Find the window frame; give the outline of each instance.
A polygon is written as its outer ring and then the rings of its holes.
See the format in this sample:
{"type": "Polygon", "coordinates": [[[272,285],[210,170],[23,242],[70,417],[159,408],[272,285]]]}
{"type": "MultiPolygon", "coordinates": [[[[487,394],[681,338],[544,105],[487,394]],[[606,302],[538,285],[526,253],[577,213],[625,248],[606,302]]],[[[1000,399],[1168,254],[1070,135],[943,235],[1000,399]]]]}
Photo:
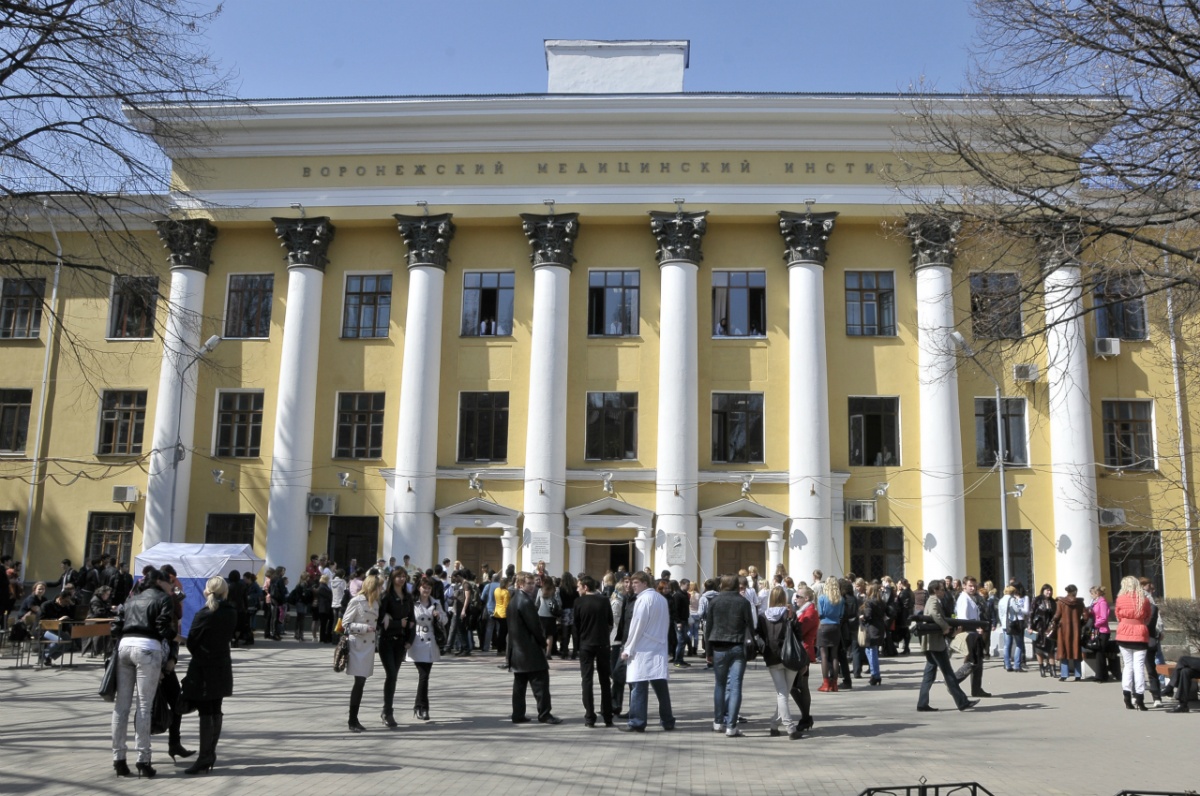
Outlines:
{"type": "Polygon", "coordinates": [[[156,325],[157,301],[159,293],[159,278],[155,276],[117,275],[110,282],[109,315],[106,331],[106,341],[142,341],[154,339],[154,330],[156,325]],[[125,325],[123,315],[128,316],[128,307],[124,307],[124,302],[130,302],[130,306],[139,299],[148,297],[145,316],[147,334],[137,335],[118,334],[117,323],[125,325]],[[123,281],[149,283],[149,290],[138,296],[136,290],[122,290],[120,285],[123,281]],[[123,314],[118,311],[121,307],[127,311],[123,314]]]}
{"type": "MultiPolygon", "coordinates": [[[[503,463],[508,461],[509,429],[509,422],[511,410],[511,391],[488,391],[461,390],[458,395],[457,431],[456,448],[456,462],[470,464],[503,463]],[[502,411],[504,418],[504,447],[503,456],[496,456],[495,446],[496,440],[495,434],[496,422],[492,419],[491,449],[489,450],[490,458],[465,458],[464,411],[463,398],[467,395],[476,395],[505,396],[505,405],[502,410],[493,406],[487,410],[492,413],[502,411]]],[[[480,412],[479,408],[474,408],[470,411],[480,412]]],[[[477,448],[479,441],[478,436],[475,441],[477,448]]]]}
{"type": "MultiPolygon", "coordinates": [[[[263,435],[263,422],[265,410],[265,391],[261,389],[233,388],[218,388],[216,392],[213,409],[214,413],[213,418],[211,451],[214,458],[225,459],[262,459],[263,435]],[[258,434],[259,440],[256,453],[249,453],[242,455],[231,453],[221,453],[220,443],[222,426],[221,422],[222,414],[228,411],[234,413],[257,412],[258,418],[258,434]],[[222,400],[225,395],[257,395],[263,405],[258,408],[225,410],[222,407],[222,400]]],[[[251,421],[248,428],[252,440],[254,425],[251,421]]],[[[230,429],[236,430],[237,425],[233,424],[230,429]]],[[[231,444],[231,449],[235,449],[239,446],[231,444]]],[[[248,444],[246,450],[251,450],[248,444]]]]}
{"type": "Polygon", "coordinates": [[[9,442],[0,435],[0,456],[23,456],[26,452],[29,440],[28,439],[29,424],[32,416],[33,390],[24,388],[0,388],[0,433],[3,429],[3,418],[5,413],[11,410],[20,419],[21,407],[24,407],[24,425],[23,432],[19,432],[15,423],[13,427],[15,435],[19,433],[23,435],[23,443],[20,448],[12,447],[3,447],[9,442]],[[15,400],[7,399],[6,393],[29,393],[29,399],[26,404],[15,400]]]}
{"type": "Polygon", "coordinates": [[[588,309],[587,326],[587,336],[594,338],[607,338],[640,337],[641,287],[641,270],[634,268],[593,268],[588,271],[587,305],[588,309]],[[627,311],[629,304],[628,296],[632,293],[634,297],[633,303],[634,311],[629,315],[631,328],[616,332],[610,332],[604,321],[609,316],[607,298],[609,290],[620,290],[621,294],[620,308],[627,311]],[[611,287],[607,285],[608,274],[622,274],[622,285],[611,287]],[[598,302],[600,306],[600,331],[595,331],[595,318],[592,316],[598,302]],[[592,286],[593,276],[604,274],[606,285],[592,286]],[[624,282],[632,275],[638,280],[636,285],[628,285],[624,282]],[[593,295],[598,295],[600,299],[594,299],[593,295]]]}
{"type": "Polygon", "coordinates": [[[1115,338],[1127,342],[1148,341],[1150,331],[1146,303],[1144,276],[1137,273],[1112,274],[1109,278],[1097,277],[1092,287],[1092,301],[1096,322],[1096,338],[1115,338]],[[1136,280],[1139,284],[1131,298],[1122,292],[1116,300],[1112,300],[1113,293],[1101,292],[1104,288],[1125,283],[1136,280]],[[1140,318],[1141,332],[1140,336],[1128,336],[1127,331],[1131,315],[1130,308],[1125,305],[1136,304],[1140,318]],[[1120,334],[1111,334],[1117,330],[1120,334]]]}
{"type": "Polygon", "coordinates": [[[0,340],[40,340],[45,294],[46,279],[42,277],[0,277],[0,340]],[[6,320],[6,316],[12,319],[15,332],[15,322],[21,310],[20,301],[26,298],[37,300],[29,302],[28,313],[28,321],[25,325],[25,334],[10,333],[6,320]],[[23,294],[5,295],[10,285],[37,286],[38,292],[27,296],[23,294]],[[14,306],[9,307],[10,300],[14,306]]]}
{"type": "MultiPolygon", "coordinates": [[[[145,441],[145,431],[148,408],[148,390],[133,388],[106,388],[101,391],[95,450],[98,457],[132,457],[141,456],[145,441]],[[130,450],[116,450],[104,451],[106,420],[105,414],[110,411],[123,412],[128,410],[132,411],[128,446],[130,450]],[[110,394],[117,395],[128,394],[141,396],[142,406],[127,407],[119,405],[110,409],[106,407],[106,399],[110,394]]],[[[113,419],[118,430],[123,420],[119,416],[113,419]]]]}
{"type": "Polygon", "coordinates": [[[237,513],[211,512],[206,515],[204,544],[244,544],[253,545],[256,526],[256,516],[253,512],[247,513],[237,513]],[[238,538],[238,534],[245,535],[247,529],[243,527],[239,529],[224,528],[220,530],[226,533],[228,538],[213,538],[214,533],[213,522],[214,518],[227,518],[239,520],[244,527],[248,520],[249,532],[248,538],[238,538]],[[230,542],[229,537],[235,540],[230,542]]]}
{"type": "Polygon", "coordinates": [[[878,525],[850,525],[847,549],[847,560],[851,562],[851,569],[861,577],[876,578],[886,575],[898,580],[906,577],[908,558],[905,551],[906,546],[903,526],[878,525]],[[872,555],[882,554],[884,572],[878,574],[870,564],[872,555]],[[887,562],[893,558],[899,562],[900,566],[898,572],[888,571],[887,562]],[[870,535],[878,532],[881,536],[881,546],[877,547],[871,545],[870,535]],[[856,544],[856,540],[861,540],[865,535],[866,539],[865,544],[856,544]],[[889,543],[898,541],[898,546],[889,543]]]}
{"type": "Polygon", "coordinates": [[[463,271],[463,276],[459,320],[459,338],[495,338],[512,337],[515,326],[515,316],[516,274],[515,270],[475,269],[463,271]],[[480,332],[484,290],[496,290],[496,317],[491,321],[497,325],[503,317],[503,308],[502,295],[507,292],[509,303],[507,320],[509,325],[506,331],[499,328],[492,332],[480,332]],[[469,289],[480,291],[480,300],[476,308],[477,314],[469,332],[466,326],[468,306],[467,299],[469,289]],[[482,283],[486,275],[494,275],[498,278],[496,287],[478,286],[468,286],[467,282],[470,277],[478,277],[482,283]],[[508,286],[503,284],[505,276],[511,277],[512,285],[508,286]]]}
{"type": "Polygon", "coordinates": [[[109,555],[115,555],[117,561],[132,564],[132,541],[135,518],[134,512],[88,512],[83,560],[89,561],[99,557],[109,549],[103,542],[104,537],[119,536],[115,553],[109,555]],[[119,517],[128,528],[100,528],[96,527],[101,518],[114,519],[119,517]],[[94,534],[101,534],[101,540],[98,544],[94,534]]]}
{"type": "MultiPolygon", "coordinates": [[[[386,418],[386,391],[352,390],[335,392],[335,410],[332,458],[341,460],[376,461],[383,459],[384,438],[386,418]],[[370,455],[372,445],[367,444],[367,455],[353,455],[356,444],[352,442],[350,446],[351,454],[341,454],[340,438],[342,426],[341,417],[344,411],[353,414],[369,413],[378,416],[378,455],[370,455]],[[346,410],[341,406],[344,396],[378,396],[380,400],[380,408],[362,409],[357,408],[346,410]]],[[[373,421],[367,424],[368,436],[376,426],[373,421]]],[[[352,432],[360,424],[351,423],[352,432]]]]}
{"type": "MultiPolygon", "coordinates": [[[[1010,418],[1020,417],[1021,427],[1020,438],[1024,456],[1023,461],[1013,460],[1006,444],[1005,468],[1029,468],[1028,401],[1023,397],[1002,396],[1003,425],[1007,444],[1014,439],[1010,418]],[[1011,402],[1020,402],[1021,410],[1018,414],[1009,410],[1011,402]]],[[[981,445],[985,443],[988,434],[995,434],[996,424],[994,416],[996,400],[994,396],[976,396],[974,407],[976,450],[975,460],[977,466],[991,468],[995,466],[996,457],[994,448],[987,453],[991,456],[991,461],[981,461],[981,445]],[[979,434],[981,427],[984,432],[984,440],[980,440],[979,434]],[[981,404],[984,408],[984,414],[980,414],[981,404]]]]}
{"type": "MultiPolygon", "coordinates": [[[[896,316],[896,288],[895,271],[891,269],[853,269],[843,272],[843,285],[846,328],[846,337],[878,337],[893,338],[898,336],[898,326],[896,316]],[[873,292],[877,295],[874,303],[877,321],[874,326],[881,330],[873,334],[865,332],[851,332],[850,295],[852,291],[859,294],[865,291],[873,292]],[[879,275],[886,274],[891,280],[891,288],[864,288],[860,286],[852,288],[845,283],[852,274],[860,278],[865,274],[879,275]],[[890,315],[891,319],[890,332],[882,320],[885,313],[882,298],[886,293],[891,295],[890,315]]],[[[869,326],[863,322],[863,314],[860,308],[857,328],[861,329],[869,326]]],[[[860,298],[856,303],[861,308],[863,304],[860,298]]]]}
{"type": "Polygon", "coordinates": [[[767,457],[766,445],[767,435],[765,426],[766,416],[766,393],[761,391],[722,391],[710,391],[710,460],[712,464],[764,464],[767,457]],[[723,448],[728,448],[728,442],[731,436],[728,416],[733,413],[728,410],[722,412],[726,419],[724,423],[725,427],[719,438],[717,438],[718,410],[716,404],[718,396],[725,397],[744,396],[757,397],[759,404],[759,413],[758,424],[761,434],[758,444],[759,459],[754,458],[753,444],[749,437],[753,429],[753,419],[752,410],[747,410],[746,458],[717,458],[719,439],[723,448]]]}
{"type": "Polygon", "coordinates": [[[271,323],[273,316],[273,306],[275,294],[275,271],[247,271],[227,274],[226,281],[224,307],[224,313],[222,321],[223,339],[228,340],[270,340],[271,323]],[[230,311],[233,292],[232,284],[235,279],[243,277],[270,277],[272,281],[268,306],[270,310],[265,320],[265,334],[259,336],[230,334],[230,311]]]}
{"type": "MultiPolygon", "coordinates": [[[[903,461],[902,452],[903,429],[902,424],[902,402],[900,396],[892,395],[847,395],[848,464],[852,467],[892,467],[901,466],[903,461]],[[894,414],[895,440],[896,445],[892,462],[885,461],[879,464],[873,463],[855,463],[854,456],[854,417],[859,416],[853,412],[850,402],[855,400],[878,400],[894,402],[894,414]]],[[[864,419],[864,427],[859,431],[863,436],[863,452],[865,460],[866,446],[865,436],[866,432],[864,419]]],[[[865,410],[860,416],[866,417],[865,410]]]]}
{"type": "MultiPolygon", "coordinates": [[[[355,270],[346,272],[343,278],[342,301],[342,311],[339,330],[339,338],[346,340],[368,340],[389,339],[394,294],[395,276],[391,270],[355,270]],[[384,333],[367,335],[359,334],[347,335],[347,320],[350,296],[349,281],[353,278],[363,279],[372,277],[390,280],[387,292],[387,322],[383,325],[384,333]]],[[[376,297],[375,311],[376,317],[372,329],[377,332],[380,327],[378,316],[378,298],[384,294],[378,290],[368,294],[360,290],[355,295],[371,295],[376,297]]],[[[360,303],[358,307],[360,311],[357,329],[360,333],[362,329],[361,310],[364,305],[360,303]]]]}
{"type": "Polygon", "coordinates": [[[768,314],[767,307],[768,274],[766,269],[758,268],[726,269],[712,269],[710,279],[710,300],[712,312],[711,333],[713,339],[765,339],[767,335],[768,314]],[[744,290],[746,294],[746,306],[745,310],[747,331],[738,335],[727,329],[721,334],[720,324],[732,315],[732,297],[735,290],[744,290]],[[759,299],[762,329],[756,333],[751,333],[756,291],[759,299]],[[726,290],[724,313],[718,313],[717,300],[717,290],[726,290]],[[747,284],[743,286],[733,286],[729,277],[734,274],[745,275],[747,284]],[[762,275],[763,286],[750,285],[753,276],[762,275]],[[719,274],[726,274],[727,284],[722,286],[715,284],[719,274]]]}
{"type": "MultiPolygon", "coordinates": [[[[638,461],[639,421],[639,392],[629,392],[596,390],[585,392],[584,457],[586,461],[638,461]],[[621,417],[616,423],[620,430],[615,432],[621,441],[631,434],[633,442],[632,456],[625,455],[614,457],[603,456],[607,448],[608,436],[606,432],[608,427],[607,418],[610,410],[607,405],[609,396],[616,396],[621,405],[615,409],[621,417]],[[598,445],[601,456],[590,456],[593,447],[592,426],[590,419],[593,408],[591,401],[594,395],[603,397],[599,410],[601,415],[598,423],[601,435],[598,445]],[[632,407],[627,402],[631,395],[633,400],[632,407]]],[[[622,441],[619,446],[625,447],[622,441]]]]}
{"type": "Polygon", "coordinates": [[[20,517],[19,510],[0,510],[0,555],[7,555],[16,558],[16,540],[20,517]]]}
{"type": "Polygon", "coordinates": [[[1101,428],[1104,462],[1104,466],[1112,469],[1135,472],[1151,472],[1157,470],[1156,420],[1155,403],[1154,399],[1101,399],[1101,428]],[[1131,417],[1127,418],[1108,416],[1108,409],[1121,405],[1139,405],[1148,407],[1148,417],[1144,418],[1131,417]],[[1127,424],[1145,424],[1149,447],[1148,455],[1141,456],[1137,450],[1138,438],[1144,433],[1132,428],[1123,432],[1119,429],[1110,430],[1110,423],[1127,424]],[[1118,447],[1118,455],[1115,461],[1110,458],[1110,437],[1118,447]],[[1123,436],[1132,436],[1133,447],[1123,445],[1119,439],[1123,436]],[[1129,452],[1129,457],[1120,457],[1119,448],[1123,448],[1129,452]],[[1129,458],[1129,463],[1122,463],[1125,458],[1129,458]]]}
{"type": "Polygon", "coordinates": [[[972,334],[975,339],[998,340],[1013,340],[1020,339],[1024,333],[1023,303],[1021,293],[1020,274],[1015,271],[981,271],[968,273],[968,283],[972,334]],[[1015,292],[1008,294],[1000,290],[993,290],[989,287],[977,296],[976,289],[978,279],[983,286],[992,281],[998,282],[1002,279],[1011,278],[1015,292]],[[1013,316],[993,323],[986,318],[991,313],[998,314],[1006,309],[1002,304],[1009,301],[1013,301],[1013,307],[1009,310],[1013,316]],[[1015,329],[1008,328],[1015,323],[1015,329]]]}

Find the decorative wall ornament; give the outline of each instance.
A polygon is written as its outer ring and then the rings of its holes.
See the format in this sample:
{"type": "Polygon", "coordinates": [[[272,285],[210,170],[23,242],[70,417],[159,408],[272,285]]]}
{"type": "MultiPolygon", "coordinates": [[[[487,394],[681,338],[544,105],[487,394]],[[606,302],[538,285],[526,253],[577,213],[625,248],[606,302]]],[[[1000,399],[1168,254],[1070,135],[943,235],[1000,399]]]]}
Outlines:
{"type": "Polygon", "coordinates": [[[407,249],[406,261],[410,268],[423,265],[431,265],[445,270],[449,261],[448,249],[457,229],[452,222],[452,213],[434,215],[413,216],[393,214],[407,249]]]}
{"type": "Polygon", "coordinates": [[[834,227],[837,212],[815,213],[810,211],[803,213],[779,211],[779,227],[787,248],[784,254],[784,260],[788,262],[813,262],[823,265],[827,258],[826,245],[834,227]]]}
{"type": "Polygon", "coordinates": [[[906,231],[912,241],[913,252],[912,257],[914,269],[937,265],[952,267],[956,251],[957,235],[961,227],[961,220],[927,215],[914,215],[907,218],[906,231]]]}
{"type": "Polygon", "coordinates": [[[1075,218],[1066,217],[1038,224],[1035,231],[1037,237],[1038,259],[1046,273],[1060,267],[1074,263],[1081,253],[1083,240],[1083,231],[1079,220],[1075,218]]]}
{"type": "Polygon", "coordinates": [[[658,243],[656,258],[658,262],[681,260],[697,264],[703,260],[701,248],[702,238],[706,231],[706,218],[708,210],[690,214],[679,210],[675,212],[659,211],[650,211],[651,229],[658,243]]]}
{"type": "Polygon", "coordinates": [[[323,271],[328,263],[327,250],[334,237],[335,229],[328,216],[313,218],[272,218],[278,236],[287,252],[289,267],[307,266],[323,271]]]}
{"type": "Polygon", "coordinates": [[[171,268],[188,268],[207,274],[211,265],[211,250],[217,236],[218,229],[207,219],[188,219],[184,220],[167,219],[154,222],[159,236],[170,253],[168,257],[171,268]]]}
{"type": "Polygon", "coordinates": [[[545,265],[556,265],[570,269],[576,259],[573,255],[573,246],[579,230],[578,213],[540,215],[521,213],[523,230],[532,248],[530,257],[533,267],[545,265]]]}

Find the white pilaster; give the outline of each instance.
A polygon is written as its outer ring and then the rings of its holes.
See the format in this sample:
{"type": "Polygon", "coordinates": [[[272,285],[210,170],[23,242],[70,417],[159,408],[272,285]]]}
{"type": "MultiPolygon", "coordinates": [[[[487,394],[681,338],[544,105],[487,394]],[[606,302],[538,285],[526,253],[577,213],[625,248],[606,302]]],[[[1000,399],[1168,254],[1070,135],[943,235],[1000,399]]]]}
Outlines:
{"type": "Polygon", "coordinates": [[[773,577],[778,566],[783,563],[784,558],[783,553],[783,533],[781,529],[773,529],[768,532],[767,549],[767,571],[766,575],[773,577]]]}
{"type": "Polygon", "coordinates": [[[1054,581],[1060,590],[1071,583],[1083,590],[1101,582],[1093,429],[1086,344],[1084,338],[1081,275],[1071,250],[1052,252],[1044,280],[1048,369],[1048,387],[1056,569],[1054,581]]]}
{"type": "Polygon", "coordinates": [[[960,578],[966,574],[965,532],[960,421],[955,347],[949,336],[954,329],[952,261],[957,227],[931,219],[910,220],[909,231],[913,238],[917,302],[920,448],[922,529],[924,544],[924,577],[926,581],[950,574],[960,578]]]}
{"type": "Polygon", "coordinates": [[[715,549],[716,545],[715,528],[705,525],[699,528],[699,565],[700,569],[699,576],[700,581],[718,576],[715,570],[715,549]]]}
{"type": "Polygon", "coordinates": [[[575,575],[584,571],[586,566],[586,541],[582,526],[572,525],[569,529],[567,538],[568,550],[568,570],[575,575]]]}
{"type": "Polygon", "coordinates": [[[506,527],[501,538],[502,550],[502,568],[506,573],[509,566],[518,567],[517,555],[519,547],[519,539],[517,527],[506,527]]]}
{"type": "Polygon", "coordinates": [[[636,531],[634,543],[635,547],[636,559],[632,566],[638,569],[643,569],[647,566],[652,566],[651,556],[651,552],[653,548],[652,529],[648,527],[639,527],[636,531]]]}
{"type": "Polygon", "coordinates": [[[457,538],[454,533],[454,527],[439,526],[437,539],[438,543],[438,549],[436,558],[432,559],[439,562],[448,558],[453,563],[457,558],[457,538]]]}

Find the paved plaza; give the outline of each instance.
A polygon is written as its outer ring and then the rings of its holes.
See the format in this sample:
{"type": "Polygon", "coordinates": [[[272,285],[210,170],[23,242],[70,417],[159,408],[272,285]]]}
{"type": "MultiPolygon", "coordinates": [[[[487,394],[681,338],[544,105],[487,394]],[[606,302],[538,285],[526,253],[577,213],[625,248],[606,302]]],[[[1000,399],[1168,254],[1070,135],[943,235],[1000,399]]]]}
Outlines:
{"type": "MultiPolygon", "coordinates": [[[[109,738],[110,705],[95,696],[102,665],[77,657],[73,669],[13,669],[13,658],[0,658],[0,793],[226,794],[244,792],[294,795],[385,792],[510,794],[548,785],[554,794],[823,794],[849,796],[871,786],[977,781],[999,796],[1034,794],[1113,794],[1123,789],[1183,791],[1200,787],[1200,714],[1135,713],[1122,708],[1119,684],[1073,683],[1005,672],[995,659],[989,661],[983,685],[995,695],[970,712],[958,713],[941,683],[935,684],[932,703],[941,712],[920,715],[914,711],[922,656],[883,659],[884,686],[812,696],[816,727],[800,741],[766,735],[774,703],[768,672],[758,663],[747,671],[743,713],[748,716],[747,737],[731,739],[711,731],[712,675],[701,663],[670,673],[678,730],[668,734],[656,725],[656,702],[650,699],[651,725],[645,735],[584,728],[576,662],[554,660],[551,676],[554,713],[565,720],[562,726],[509,723],[511,678],[491,655],[447,660],[433,668],[430,697],[432,722],[420,723],[410,718],[416,671],[408,663],[402,668],[397,695],[398,730],[388,731],[379,720],[383,669],[368,681],[361,718],[369,732],[353,736],[345,730],[350,677],[331,671],[332,648],[309,643],[260,641],[252,648],[234,650],[236,695],[227,701],[217,768],[209,776],[185,777],[166,754],[166,736],[155,736],[156,781],[120,780],[111,773],[109,738]]],[[[192,749],[198,744],[195,715],[184,718],[184,742],[192,749]]]]}

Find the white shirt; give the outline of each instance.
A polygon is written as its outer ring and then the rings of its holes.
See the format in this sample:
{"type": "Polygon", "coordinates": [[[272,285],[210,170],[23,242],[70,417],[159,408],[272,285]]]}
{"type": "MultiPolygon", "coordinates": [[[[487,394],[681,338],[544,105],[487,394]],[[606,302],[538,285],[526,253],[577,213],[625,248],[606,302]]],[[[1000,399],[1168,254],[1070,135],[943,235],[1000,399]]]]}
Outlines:
{"type": "Polygon", "coordinates": [[[978,606],[973,598],[964,591],[958,597],[956,603],[955,612],[958,619],[971,620],[979,620],[979,611],[978,606]]]}
{"type": "Polygon", "coordinates": [[[666,599],[651,587],[647,587],[634,601],[633,614],[623,652],[628,655],[626,682],[635,682],[668,679],[668,634],[670,626],[670,612],[666,599]]]}

